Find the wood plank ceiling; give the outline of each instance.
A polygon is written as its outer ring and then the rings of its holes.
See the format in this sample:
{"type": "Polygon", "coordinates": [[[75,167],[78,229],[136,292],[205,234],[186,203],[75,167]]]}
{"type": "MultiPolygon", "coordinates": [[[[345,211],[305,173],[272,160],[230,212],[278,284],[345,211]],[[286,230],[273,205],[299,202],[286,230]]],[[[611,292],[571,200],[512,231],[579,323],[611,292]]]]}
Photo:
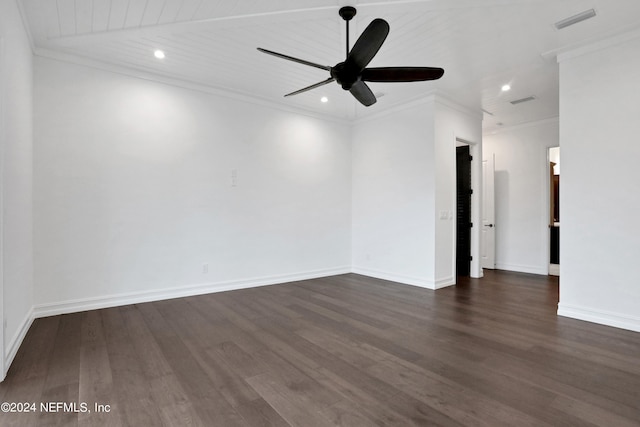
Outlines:
{"type": "Polygon", "coordinates": [[[485,131],[518,124],[555,117],[558,113],[558,68],[554,54],[569,47],[637,28],[640,4],[635,0],[316,0],[297,1],[285,0],[18,0],[29,25],[36,53],[45,56],[74,58],[148,73],[246,96],[344,120],[352,120],[421,98],[435,91],[477,111],[485,110],[484,121],[485,131]],[[391,26],[391,33],[371,66],[406,65],[440,66],[446,69],[445,76],[437,82],[371,84],[372,90],[381,96],[378,103],[369,108],[361,107],[335,83],[285,100],[281,95],[328,78],[327,72],[285,61],[259,53],[258,46],[332,66],[345,58],[345,26],[338,14],[339,6],[355,5],[359,11],[351,25],[351,44],[374,17],[383,17],[391,26]],[[598,12],[596,17],[563,30],[556,30],[553,23],[592,7],[598,12]],[[517,105],[509,101],[534,95],[534,101],[517,105]],[[156,48],[166,52],[165,60],[158,60],[152,55],[156,48]],[[509,82],[513,89],[505,94],[499,87],[509,82]],[[330,98],[327,104],[319,103],[321,95],[330,98]]]}

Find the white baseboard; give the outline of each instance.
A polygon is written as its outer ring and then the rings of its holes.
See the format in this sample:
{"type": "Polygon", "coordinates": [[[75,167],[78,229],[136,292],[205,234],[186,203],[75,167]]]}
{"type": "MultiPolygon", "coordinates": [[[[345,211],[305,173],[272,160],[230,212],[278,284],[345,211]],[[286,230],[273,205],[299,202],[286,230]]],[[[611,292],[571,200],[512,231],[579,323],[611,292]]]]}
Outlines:
{"type": "Polygon", "coordinates": [[[617,313],[570,305],[559,303],[557,313],[560,316],[572,318],[624,329],[640,332],[640,317],[617,313]]]}
{"type": "Polygon", "coordinates": [[[0,380],[3,381],[25,337],[34,319],[35,319],[33,307],[27,314],[21,323],[20,328],[16,332],[7,346],[4,358],[4,363],[3,370],[1,373],[2,378],[0,380]]]}
{"type": "Polygon", "coordinates": [[[445,278],[437,279],[434,284],[435,289],[439,289],[455,285],[456,283],[455,278],[451,276],[445,278]]]}
{"type": "Polygon", "coordinates": [[[541,275],[548,275],[548,265],[540,266],[531,266],[510,264],[496,263],[495,269],[517,272],[534,274],[541,275]]]}
{"type": "Polygon", "coordinates": [[[414,277],[383,271],[373,269],[354,266],[351,271],[356,274],[360,274],[362,275],[395,282],[403,284],[415,286],[433,290],[437,289],[440,287],[449,286],[449,284],[440,283],[414,277]]]}
{"type": "Polygon", "coordinates": [[[33,310],[34,318],[38,318],[50,316],[132,304],[156,301],[204,294],[234,290],[292,282],[349,273],[352,271],[349,266],[335,268],[310,271],[291,274],[263,277],[221,282],[200,284],[176,288],[126,293],[73,300],[41,304],[36,305],[33,310]]]}

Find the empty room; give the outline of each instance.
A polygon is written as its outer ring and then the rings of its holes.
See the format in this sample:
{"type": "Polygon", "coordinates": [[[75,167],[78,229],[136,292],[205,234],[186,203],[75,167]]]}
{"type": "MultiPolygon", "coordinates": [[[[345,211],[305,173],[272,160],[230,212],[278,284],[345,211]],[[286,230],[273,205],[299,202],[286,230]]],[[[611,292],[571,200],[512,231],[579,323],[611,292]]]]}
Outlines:
{"type": "Polygon", "coordinates": [[[0,359],[0,426],[640,426],[640,280],[634,266],[640,259],[640,168],[634,163],[640,156],[640,3],[634,0],[331,0],[295,1],[167,0],[0,0],[0,359]]]}

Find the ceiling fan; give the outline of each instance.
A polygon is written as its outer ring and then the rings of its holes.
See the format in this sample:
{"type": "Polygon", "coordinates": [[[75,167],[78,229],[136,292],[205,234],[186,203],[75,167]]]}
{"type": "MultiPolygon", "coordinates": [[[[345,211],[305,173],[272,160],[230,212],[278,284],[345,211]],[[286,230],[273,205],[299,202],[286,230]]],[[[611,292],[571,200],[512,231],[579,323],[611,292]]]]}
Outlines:
{"type": "Polygon", "coordinates": [[[281,58],[309,66],[329,71],[330,77],[325,80],[296,91],[284,95],[285,97],[299,94],[308,91],[335,81],[348,91],[361,103],[365,106],[373,105],[377,98],[365,82],[407,82],[433,80],[441,78],[445,72],[442,68],[428,67],[383,67],[367,68],[368,63],[373,59],[385,40],[389,32],[389,25],[385,20],[378,18],[373,20],[362,33],[350,51],[349,48],[349,21],[356,15],[356,8],[346,5],[339,10],[339,14],[346,22],[346,59],[332,67],[319,64],[297,58],[261,48],[256,48],[260,51],[281,58]]]}

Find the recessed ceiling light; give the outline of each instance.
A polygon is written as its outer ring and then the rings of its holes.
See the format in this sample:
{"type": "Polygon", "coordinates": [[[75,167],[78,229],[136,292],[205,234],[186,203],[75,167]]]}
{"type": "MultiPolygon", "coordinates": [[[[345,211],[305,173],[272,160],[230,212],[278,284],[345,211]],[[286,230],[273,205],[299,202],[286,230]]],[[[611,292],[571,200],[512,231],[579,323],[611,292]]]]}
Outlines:
{"type": "Polygon", "coordinates": [[[154,52],[154,56],[158,59],[164,59],[165,57],[165,53],[161,50],[155,50],[154,52]]]}
{"type": "Polygon", "coordinates": [[[323,103],[327,103],[328,102],[328,98],[325,96],[324,95],[321,99],[322,104],[323,103]]]}
{"type": "Polygon", "coordinates": [[[502,86],[501,90],[507,92],[505,91],[509,91],[511,88],[512,87],[508,84],[506,84],[502,86]]]}

